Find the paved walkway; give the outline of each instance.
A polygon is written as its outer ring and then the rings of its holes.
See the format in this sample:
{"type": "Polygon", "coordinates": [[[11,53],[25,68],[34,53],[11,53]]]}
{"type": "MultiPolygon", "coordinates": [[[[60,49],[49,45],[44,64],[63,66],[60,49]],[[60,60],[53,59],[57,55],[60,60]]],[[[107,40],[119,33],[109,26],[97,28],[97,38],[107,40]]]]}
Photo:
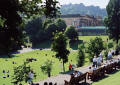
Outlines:
{"type": "MultiPolygon", "coordinates": [[[[49,82],[47,83],[51,82],[54,83],[52,84],[57,83],[57,85],[64,85],[64,80],[70,81],[70,74],[74,72],[71,72],[73,71],[69,72],[65,74],[58,74],[57,76],[53,76],[44,80],[37,82],[35,82],[40,84],[38,85],[44,85],[44,82],[49,82]]],[[[90,66],[87,66],[75,69],[76,70],[80,71],[80,72],[84,73],[89,71],[89,67],[93,65],[88,65],[90,66]]],[[[114,57],[114,59],[120,58],[120,56],[116,56],[118,57],[114,57]]],[[[90,81],[90,83],[91,83],[91,82],[90,81]]]]}

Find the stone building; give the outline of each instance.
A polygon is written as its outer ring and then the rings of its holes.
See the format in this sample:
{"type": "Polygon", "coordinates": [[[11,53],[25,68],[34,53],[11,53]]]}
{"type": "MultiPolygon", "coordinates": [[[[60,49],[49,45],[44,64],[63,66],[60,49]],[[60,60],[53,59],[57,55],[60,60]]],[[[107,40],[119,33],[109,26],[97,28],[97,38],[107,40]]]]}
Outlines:
{"type": "Polygon", "coordinates": [[[100,16],[96,17],[87,15],[73,14],[70,14],[66,15],[62,15],[61,17],[64,21],[65,19],[65,21],[68,27],[69,26],[71,25],[77,28],[88,26],[103,26],[102,18],[100,16]]]}
{"type": "Polygon", "coordinates": [[[106,32],[106,28],[103,24],[103,21],[101,17],[100,16],[96,17],[87,15],[73,14],[70,14],[66,15],[62,15],[61,17],[64,21],[65,19],[65,21],[68,27],[69,26],[71,25],[75,27],[79,35],[106,35],[107,33],[106,32]]]}

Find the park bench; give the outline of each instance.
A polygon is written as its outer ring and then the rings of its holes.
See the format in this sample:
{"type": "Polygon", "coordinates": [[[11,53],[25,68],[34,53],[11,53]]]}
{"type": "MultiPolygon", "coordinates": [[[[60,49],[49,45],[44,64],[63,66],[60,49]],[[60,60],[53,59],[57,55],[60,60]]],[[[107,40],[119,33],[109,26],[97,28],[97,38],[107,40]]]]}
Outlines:
{"type": "Polygon", "coordinates": [[[101,67],[96,70],[91,71],[93,72],[88,72],[88,79],[91,79],[91,81],[95,81],[103,77],[104,77],[105,73],[103,72],[105,71],[104,67],[101,67]]]}
{"type": "Polygon", "coordinates": [[[105,67],[105,73],[109,74],[110,73],[114,72],[116,70],[117,64],[115,61],[114,63],[110,64],[105,67]]]}
{"type": "Polygon", "coordinates": [[[65,80],[64,79],[65,83],[64,85],[79,85],[79,82],[83,80],[84,80],[86,84],[86,77],[87,73],[83,73],[85,74],[81,74],[80,76],[76,77],[75,78],[72,74],[69,82],[65,80]]]}

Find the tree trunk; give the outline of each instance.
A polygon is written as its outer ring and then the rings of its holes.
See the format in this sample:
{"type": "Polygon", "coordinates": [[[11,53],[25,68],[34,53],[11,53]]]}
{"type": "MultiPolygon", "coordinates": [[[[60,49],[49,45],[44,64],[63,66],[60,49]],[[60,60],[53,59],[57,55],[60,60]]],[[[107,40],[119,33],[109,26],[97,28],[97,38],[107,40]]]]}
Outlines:
{"type": "Polygon", "coordinates": [[[63,59],[63,72],[65,72],[64,61],[63,59]]]}
{"type": "Polygon", "coordinates": [[[118,43],[119,39],[116,39],[116,43],[118,46],[118,43]]]}
{"type": "Polygon", "coordinates": [[[48,77],[52,76],[51,75],[50,71],[49,73],[48,71],[48,77]]]}

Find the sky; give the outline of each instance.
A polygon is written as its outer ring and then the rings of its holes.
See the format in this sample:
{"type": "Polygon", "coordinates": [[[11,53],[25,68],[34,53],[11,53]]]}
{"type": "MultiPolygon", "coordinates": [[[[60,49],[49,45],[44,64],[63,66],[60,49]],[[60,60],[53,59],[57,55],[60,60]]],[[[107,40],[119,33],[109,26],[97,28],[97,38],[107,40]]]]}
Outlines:
{"type": "Polygon", "coordinates": [[[71,4],[69,3],[76,4],[82,3],[86,6],[91,6],[89,5],[99,6],[101,8],[106,8],[107,4],[108,4],[109,0],[57,0],[59,1],[61,5],[66,4],[71,4]]]}

